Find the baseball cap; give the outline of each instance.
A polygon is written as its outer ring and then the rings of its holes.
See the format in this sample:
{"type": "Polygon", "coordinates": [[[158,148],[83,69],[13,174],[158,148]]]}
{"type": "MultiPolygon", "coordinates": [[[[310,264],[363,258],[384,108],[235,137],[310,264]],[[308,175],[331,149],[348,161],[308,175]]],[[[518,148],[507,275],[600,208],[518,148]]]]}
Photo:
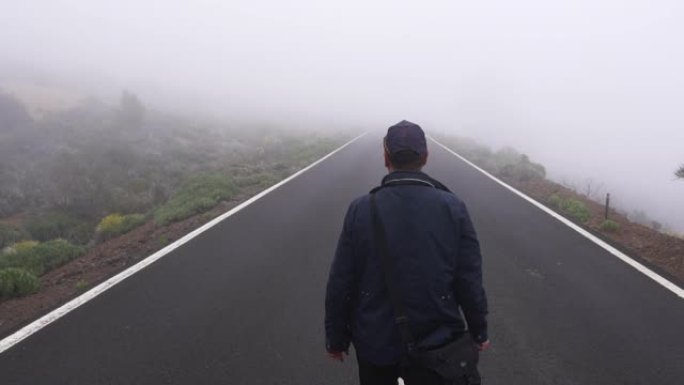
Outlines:
{"type": "Polygon", "coordinates": [[[390,127],[384,140],[384,145],[387,152],[391,155],[403,151],[412,151],[420,155],[427,155],[427,148],[425,135],[421,127],[414,123],[404,120],[390,127]]]}

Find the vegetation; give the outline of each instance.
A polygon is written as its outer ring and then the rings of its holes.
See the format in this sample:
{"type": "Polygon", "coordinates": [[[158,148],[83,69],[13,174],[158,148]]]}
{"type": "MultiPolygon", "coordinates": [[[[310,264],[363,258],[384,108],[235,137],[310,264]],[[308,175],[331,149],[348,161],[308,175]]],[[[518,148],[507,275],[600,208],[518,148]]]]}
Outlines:
{"type": "Polygon", "coordinates": [[[607,232],[615,232],[619,231],[620,227],[620,225],[616,222],[612,220],[608,219],[601,223],[600,228],[602,231],[607,232]]]}
{"type": "Polygon", "coordinates": [[[28,233],[24,230],[20,228],[6,224],[0,223],[0,250],[1,250],[10,245],[25,239],[29,238],[28,233]]]}
{"type": "Polygon", "coordinates": [[[11,268],[19,268],[24,269],[37,276],[41,275],[83,254],[85,248],[73,245],[67,241],[62,239],[57,239],[42,243],[31,241],[27,241],[21,242],[4,250],[0,255],[0,269],[11,268]]]}
{"type": "Polygon", "coordinates": [[[4,269],[0,269],[0,298],[6,298],[22,296],[36,292],[39,287],[39,282],[37,277],[27,270],[19,268],[6,268],[4,269]]]}
{"type": "Polygon", "coordinates": [[[87,218],[62,211],[48,211],[35,213],[29,216],[25,224],[25,227],[31,238],[40,241],[47,241],[52,239],[61,238],[77,244],[85,244],[92,238],[93,232],[93,221],[87,218]]]}
{"type": "MultiPolygon", "coordinates": [[[[322,137],[298,130],[278,130],[261,127],[235,127],[213,120],[200,120],[165,114],[148,109],[136,95],[126,91],[114,107],[92,99],[70,110],[46,112],[37,119],[20,100],[0,91],[0,252],[0,269],[22,269],[22,275],[13,270],[11,276],[27,281],[25,274],[40,275],[83,254],[96,240],[104,240],[127,233],[152,218],[158,227],[204,212],[203,220],[211,219],[207,212],[221,201],[233,199],[241,192],[271,185],[335,148],[342,139],[322,137]]],[[[13,286],[12,293],[26,293],[24,286],[13,286]]],[[[159,240],[160,247],[171,242],[164,235],[159,240]]]]}
{"type": "Polygon", "coordinates": [[[97,227],[97,232],[102,235],[105,239],[124,234],[141,225],[146,222],[146,216],[142,214],[131,214],[127,215],[115,214],[110,214],[101,220],[97,227]]]}
{"type": "Polygon", "coordinates": [[[88,285],[86,281],[82,279],[78,281],[75,286],[75,290],[79,293],[81,293],[85,291],[88,287],[88,285]]]}
{"type": "Polygon", "coordinates": [[[164,247],[171,243],[168,237],[164,235],[161,235],[158,239],[158,243],[160,247],[164,247]]]}
{"type": "Polygon", "coordinates": [[[234,176],[233,179],[234,182],[237,187],[243,187],[254,186],[265,187],[270,186],[276,183],[278,179],[274,174],[261,171],[253,174],[248,174],[240,176],[234,176]]]}
{"type": "Polygon", "coordinates": [[[438,138],[444,143],[469,160],[483,168],[489,172],[499,177],[511,179],[518,181],[527,181],[544,179],[546,175],[546,170],[542,165],[532,162],[527,155],[519,153],[518,151],[510,147],[505,147],[495,152],[488,147],[481,145],[470,139],[452,136],[438,138]]]}
{"type": "Polygon", "coordinates": [[[184,219],[191,216],[208,210],[212,208],[221,200],[229,199],[236,194],[237,188],[231,179],[225,176],[214,174],[209,174],[195,177],[185,182],[168,202],[155,211],[154,217],[157,224],[161,225],[165,225],[171,222],[184,219]]]}
{"type": "Polygon", "coordinates": [[[683,165],[675,172],[675,176],[680,179],[684,179],[684,165],[683,165]]]}
{"type": "Polygon", "coordinates": [[[563,202],[563,198],[562,198],[557,194],[552,194],[548,199],[548,205],[555,209],[560,209],[561,206],[563,202]]]}
{"type": "Polygon", "coordinates": [[[0,94],[0,112],[6,112],[1,119],[8,120],[0,133],[0,218],[33,211],[39,223],[34,224],[32,237],[44,241],[58,236],[83,245],[93,236],[98,222],[110,213],[150,213],[167,202],[187,180],[198,174],[216,173],[233,176],[235,169],[248,171],[241,182],[248,184],[255,181],[264,184],[282,178],[284,174],[302,166],[333,148],[340,141],[315,136],[298,130],[282,131],[259,127],[234,127],[211,120],[202,121],[150,111],[134,94],[125,91],[118,106],[111,107],[93,100],[71,110],[49,113],[39,120],[33,119],[17,99],[0,94]],[[252,178],[252,170],[262,175],[252,178]]]}
{"type": "Polygon", "coordinates": [[[548,199],[548,204],[553,208],[582,223],[587,222],[591,217],[591,213],[584,203],[578,200],[570,198],[563,198],[557,194],[552,194],[548,199]]]}

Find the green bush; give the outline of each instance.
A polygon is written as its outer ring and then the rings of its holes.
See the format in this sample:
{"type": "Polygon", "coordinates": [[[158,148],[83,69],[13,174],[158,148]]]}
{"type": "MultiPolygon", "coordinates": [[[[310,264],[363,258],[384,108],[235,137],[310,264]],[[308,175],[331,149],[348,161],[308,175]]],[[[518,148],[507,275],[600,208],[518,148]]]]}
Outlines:
{"type": "Polygon", "coordinates": [[[64,212],[49,212],[45,213],[35,214],[29,217],[25,226],[32,238],[42,242],[58,238],[62,238],[78,244],[86,244],[92,237],[95,225],[89,220],[64,212]]]}
{"type": "Polygon", "coordinates": [[[101,234],[106,238],[113,237],[124,234],[141,225],[147,220],[144,214],[131,214],[127,215],[111,214],[101,220],[97,227],[97,232],[101,234]]]}
{"type": "Polygon", "coordinates": [[[506,147],[494,153],[493,160],[494,173],[498,176],[512,178],[521,181],[528,181],[538,179],[544,179],[546,175],[546,170],[542,165],[531,162],[526,154],[519,154],[516,150],[509,147],[506,147]]]}
{"type": "Polygon", "coordinates": [[[76,246],[63,239],[56,239],[45,243],[29,242],[23,242],[11,247],[6,251],[0,254],[0,269],[9,268],[21,268],[39,276],[69,261],[82,255],[85,251],[83,247],[76,246]]]}
{"type": "Polygon", "coordinates": [[[583,223],[587,222],[591,217],[591,213],[584,203],[575,199],[565,199],[555,193],[548,197],[548,205],[553,208],[583,223]]]}
{"type": "Polygon", "coordinates": [[[615,232],[619,231],[620,227],[620,225],[616,222],[612,220],[608,219],[609,220],[605,220],[600,226],[601,231],[609,232],[615,232]]]}
{"type": "Polygon", "coordinates": [[[231,198],[237,193],[237,187],[230,178],[222,175],[214,174],[208,174],[193,178],[184,183],[168,202],[155,211],[154,216],[155,222],[159,225],[165,225],[169,223],[187,218],[191,216],[208,210],[214,207],[219,201],[231,198]]]}
{"type": "Polygon", "coordinates": [[[29,235],[22,229],[17,228],[6,224],[0,223],[0,250],[10,245],[25,239],[29,238],[29,235]]]}
{"type": "Polygon", "coordinates": [[[563,199],[557,194],[551,194],[553,195],[549,196],[548,201],[549,206],[550,206],[555,209],[560,209],[563,199]]]}
{"type": "Polygon", "coordinates": [[[580,201],[573,199],[567,199],[562,202],[561,206],[561,210],[568,215],[573,218],[583,223],[589,220],[591,213],[587,207],[580,201]]]}
{"type": "Polygon", "coordinates": [[[88,285],[86,281],[82,279],[76,283],[75,288],[76,292],[81,293],[85,291],[88,287],[88,285]]]}
{"type": "Polygon", "coordinates": [[[171,243],[171,242],[167,236],[163,235],[162,235],[158,238],[158,242],[161,247],[164,247],[171,243]]]}
{"type": "Polygon", "coordinates": [[[6,268],[4,269],[0,269],[0,298],[18,297],[33,293],[37,291],[39,287],[39,280],[35,275],[25,269],[17,268],[6,268]]]}

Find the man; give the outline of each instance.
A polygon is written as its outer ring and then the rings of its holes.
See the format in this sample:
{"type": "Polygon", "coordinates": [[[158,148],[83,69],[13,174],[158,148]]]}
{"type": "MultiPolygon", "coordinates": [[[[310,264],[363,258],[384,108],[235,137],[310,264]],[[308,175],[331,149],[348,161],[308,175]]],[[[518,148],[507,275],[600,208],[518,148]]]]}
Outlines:
{"type": "MultiPolygon", "coordinates": [[[[424,131],[417,125],[406,120],[388,128],[384,143],[385,165],[390,173],[382,179],[382,185],[374,190],[377,212],[384,230],[389,258],[393,262],[398,289],[408,321],[408,327],[419,349],[437,348],[469,334],[481,351],[489,345],[486,320],[487,302],[482,283],[481,257],[478,240],[465,205],[442,184],[420,171],[427,161],[428,153],[424,131]]],[[[331,358],[342,362],[351,342],[356,350],[361,385],[395,385],[399,376],[409,385],[448,384],[432,370],[410,364],[405,358],[405,345],[402,341],[400,326],[395,323],[395,311],[388,294],[382,262],[378,252],[371,210],[370,193],[353,201],[348,209],[330,272],[326,296],[326,348],[331,358]]],[[[475,370],[471,377],[479,384],[479,377],[475,370]]]]}

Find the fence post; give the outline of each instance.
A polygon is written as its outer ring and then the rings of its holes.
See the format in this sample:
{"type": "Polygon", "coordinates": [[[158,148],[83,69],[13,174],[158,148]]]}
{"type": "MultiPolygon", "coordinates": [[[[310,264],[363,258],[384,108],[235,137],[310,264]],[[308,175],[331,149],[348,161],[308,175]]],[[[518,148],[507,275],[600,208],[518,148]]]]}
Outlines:
{"type": "Polygon", "coordinates": [[[605,219],[608,220],[609,218],[610,200],[610,193],[607,193],[606,195],[605,212],[605,219]]]}

